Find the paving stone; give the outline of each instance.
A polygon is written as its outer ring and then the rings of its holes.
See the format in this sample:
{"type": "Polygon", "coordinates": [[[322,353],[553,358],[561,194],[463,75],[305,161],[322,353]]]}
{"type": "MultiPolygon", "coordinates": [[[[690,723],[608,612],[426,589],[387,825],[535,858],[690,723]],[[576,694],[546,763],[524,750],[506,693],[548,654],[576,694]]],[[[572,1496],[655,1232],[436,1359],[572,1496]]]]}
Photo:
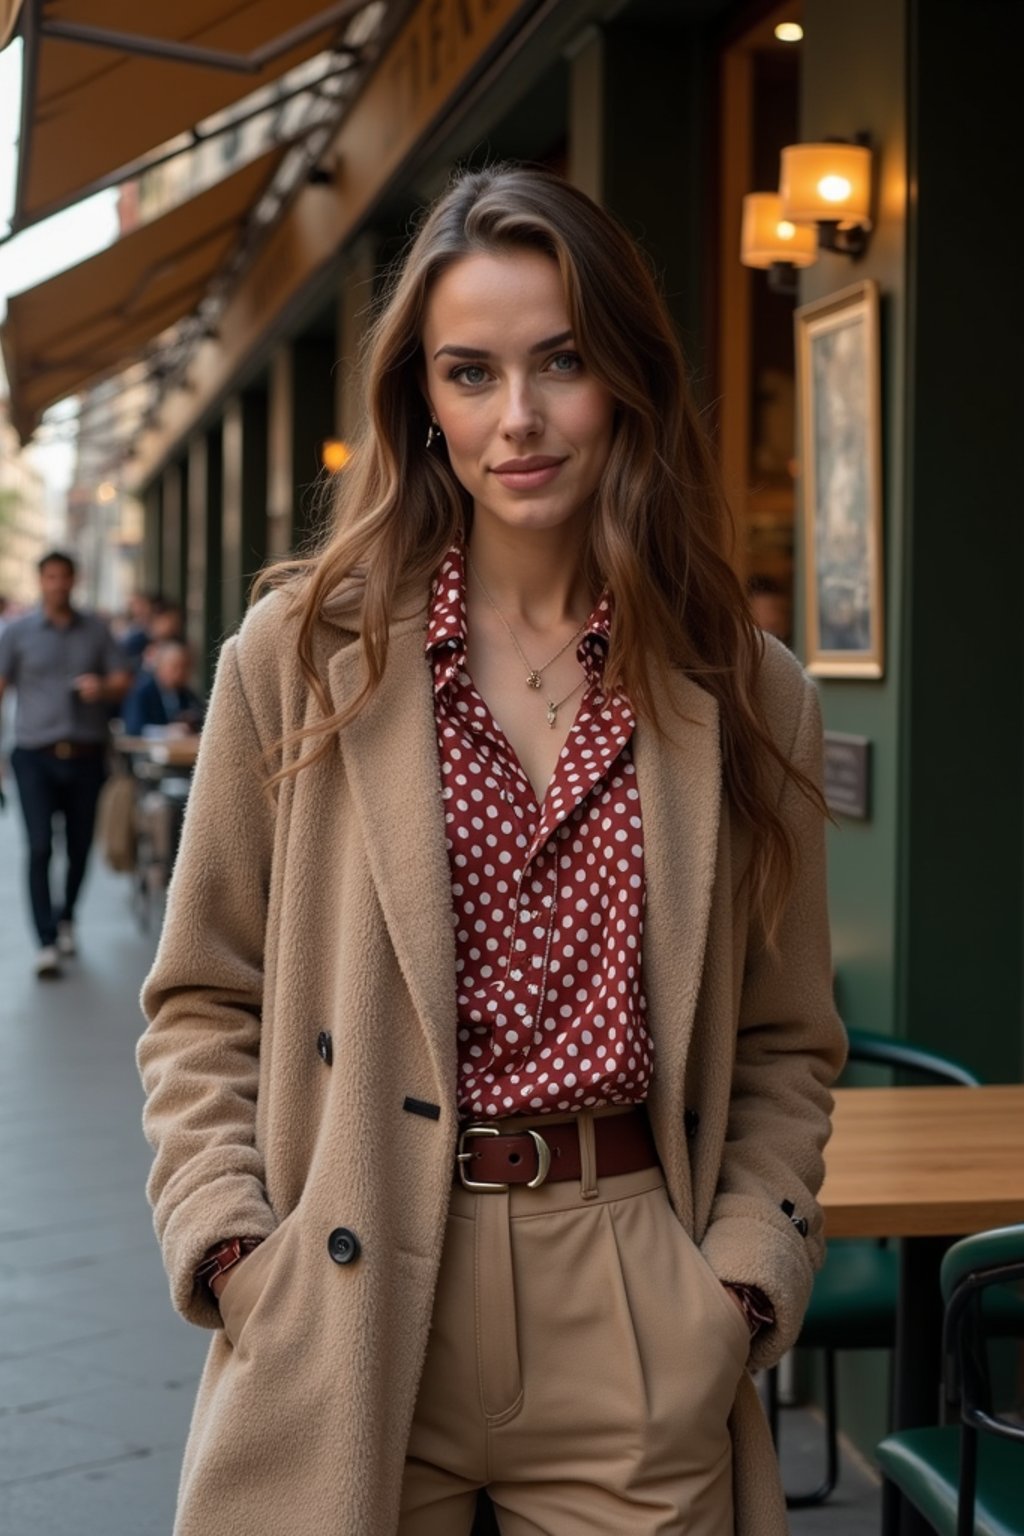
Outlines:
{"type": "Polygon", "coordinates": [[[167,1327],[158,1331],[148,1328],[123,1330],[109,1337],[80,1340],[61,1347],[61,1354],[77,1365],[90,1366],[94,1364],[129,1380],[140,1382],[179,1379],[184,1375],[198,1375],[209,1343],[208,1336],[171,1316],[167,1327]]]}
{"type": "Polygon", "coordinates": [[[107,1465],[69,1473],[46,1480],[0,1488],[0,1528],[6,1536],[170,1536],[180,1464],[179,1451],[128,1457],[107,1465]]]}
{"type": "Polygon", "coordinates": [[[96,1366],[71,1362],[57,1354],[36,1353],[31,1356],[0,1361],[0,1443],[3,1439],[2,1418],[4,1414],[61,1404],[78,1396],[94,1392],[99,1385],[106,1386],[113,1379],[107,1371],[98,1372],[96,1366]]]}
{"type": "Polygon", "coordinates": [[[50,1419],[63,1425],[80,1424],[120,1442],[153,1450],[181,1448],[188,1430],[198,1377],[190,1376],[184,1379],[139,1385],[129,1382],[110,1384],[98,1390],[95,1384],[91,1393],[64,1400],[57,1408],[51,1406],[22,1415],[28,1425],[50,1419]]]}
{"type": "Polygon", "coordinates": [[[26,1357],[41,1352],[82,1342],[108,1338],[115,1330],[99,1316],[86,1311],[58,1306],[31,1305],[22,1303],[5,1308],[0,1346],[0,1361],[26,1357]]]}
{"type": "Polygon", "coordinates": [[[5,1415],[2,1421],[3,1429],[0,1439],[0,1486],[49,1477],[69,1470],[105,1465],[125,1457],[147,1453],[147,1446],[119,1434],[110,1434],[88,1424],[63,1418],[61,1408],[44,1412],[5,1415]]]}

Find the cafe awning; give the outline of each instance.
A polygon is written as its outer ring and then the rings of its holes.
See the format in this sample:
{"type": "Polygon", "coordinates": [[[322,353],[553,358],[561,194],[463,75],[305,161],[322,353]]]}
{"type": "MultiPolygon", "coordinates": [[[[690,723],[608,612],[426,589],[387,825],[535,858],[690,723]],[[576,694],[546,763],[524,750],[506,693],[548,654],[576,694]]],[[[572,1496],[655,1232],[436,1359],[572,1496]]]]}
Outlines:
{"type": "Polygon", "coordinates": [[[170,5],[141,5],[138,0],[26,0],[20,5],[14,0],[0,0],[0,29],[17,21],[24,43],[24,86],[18,181],[12,227],[15,233],[81,198],[123,179],[127,168],[142,169],[147,155],[328,48],[356,57],[342,37],[353,17],[369,5],[363,0],[176,0],[170,5]]]}
{"type": "Polygon", "coordinates": [[[21,0],[0,0],[0,49],[4,48],[14,32],[21,7],[21,0]]]}
{"type": "Polygon", "coordinates": [[[120,239],[104,251],[10,300],[1,336],[11,395],[11,418],[23,441],[28,439],[46,407],[127,364],[167,328],[197,308],[214,279],[237,250],[250,214],[275,174],[288,149],[286,145],[271,150],[212,187],[120,239]]]}

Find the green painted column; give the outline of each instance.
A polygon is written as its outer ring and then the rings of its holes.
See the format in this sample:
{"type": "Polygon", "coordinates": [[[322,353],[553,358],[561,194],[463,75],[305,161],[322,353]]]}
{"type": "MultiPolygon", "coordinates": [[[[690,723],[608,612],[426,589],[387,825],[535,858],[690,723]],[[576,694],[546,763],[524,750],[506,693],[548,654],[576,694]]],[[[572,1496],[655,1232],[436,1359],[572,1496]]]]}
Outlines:
{"type": "Polygon", "coordinates": [[[1024,536],[1020,486],[1020,253],[1008,227],[1020,144],[1020,61],[1024,54],[1024,11],[1001,0],[910,0],[910,281],[908,299],[906,531],[909,574],[902,617],[905,752],[903,757],[900,1009],[908,1034],[963,1058],[987,1079],[1019,1081],[1024,1063],[1024,994],[1021,963],[1024,922],[1024,640],[1021,627],[1024,536]]]}
{"type": "Polygon", "coordinates": [[[209,689],[221,636],[221,558],[222,460],[221,429],[219,424],[190,438],[188,448],[188,577],[186,597],[186,633],[195,655],[196,667],[204,689],[209,689]]]}
{"type": "Polygon", "coordinates": [[[162,590],[162,481],[156,478],[146,489],[143,499],[143,557],[142,584],[145,590],[153,592],[162,590]]]}
{"type": "Polygon", "coordinates": [[[320,454],[323,442],[335,433],[335,384],[333,372],[336,356],[333,316],[330,329],[300,336],[280,347],[271,361],[268,406],[268,554],[278,558],[301,550],[317,533],[324,513],[325,491],[320,454]]]}
{"type": "Polygon", "coordinates": [[[235,628],[243,616],[251,583],[267,557],[267,391],[261,384],[230,398],[225,407],[223,428],[222,589],[222,620],[226,633],[235,628]]]}
{"type": "Polygon", "coordinates": [[[641,240],[658,273],[689,358],[698,375],[706,371],[703,353],[708,264],[713,254],[702,212],[707,206],[713,168],[708,143],[708,125],[716,55],[697,24],[658,24],[631,19],[627,11],[620,21],[588,29],[575,41],[569,61],[568,164],[569,177],[610,210],[641,240]]]}
{"type": "Polygon", "coordinates": [[[164,468],[161,479],[162,530],[162,591],[165,598],[184,605],[186,592],[188,529],[188,484],[185,461],[173,460],[164,468]]]}
{"type": "Polygon", "coordinates": [[[370,321],[378,270],[378,243],[372,232],[362,234],[346,251],[341,274],[337,314],[337,358],[334,368],[335,390],[335,428],[340,436],[350,443],[362,426],[364,396],[359,367],[363,344],[370,321]]]}

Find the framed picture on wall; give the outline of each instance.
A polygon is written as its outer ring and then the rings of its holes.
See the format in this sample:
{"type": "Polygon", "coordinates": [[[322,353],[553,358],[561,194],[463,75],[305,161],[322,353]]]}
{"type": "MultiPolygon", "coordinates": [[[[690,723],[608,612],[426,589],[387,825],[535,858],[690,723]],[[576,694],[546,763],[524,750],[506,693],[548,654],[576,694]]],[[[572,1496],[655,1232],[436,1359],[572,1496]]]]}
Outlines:
{"type": "Polygon", "coordinates": [[[806,588],[806,665],[811,674],[839,678],[882,678],[884,670],[880,373],[878,290],[875,282],[865,281],[795,310],[797,385],[800,432],[800,480],[801,536],[806,588]]]}

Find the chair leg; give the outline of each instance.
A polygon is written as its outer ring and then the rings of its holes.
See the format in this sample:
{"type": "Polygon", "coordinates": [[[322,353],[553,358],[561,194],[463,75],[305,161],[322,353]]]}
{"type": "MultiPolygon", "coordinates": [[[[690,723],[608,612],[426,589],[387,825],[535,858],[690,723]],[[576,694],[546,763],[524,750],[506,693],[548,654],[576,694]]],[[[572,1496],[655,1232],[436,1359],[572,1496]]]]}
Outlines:
{"type": "Polygon", "coordinates": [[[779,1399],[778,1366],[770,1368],[766,1373],[766,1413],[773,1445],[777,1453],[779,1441],[779,1399]]]}
{"type": "Polygon", "coordinates": [[[969,1424],[961,1424],[957,1536],[973,1536],[975,1529],[975,1496],[977,1469],[977,1431],[969,1424]]]}
{"type": "Polygon", "coordinates": [[[793,1509],[811,1507],[825,1502],[834,1490],[838,1481],[839,1459],[836,1390],[835,1351],[827,1348],[824,1352],[825,1378],[826,1443],[826,1475],[824,1481],[814,1490],[806,1494],[786,1494],[787,1507],[793,1509]]]}

